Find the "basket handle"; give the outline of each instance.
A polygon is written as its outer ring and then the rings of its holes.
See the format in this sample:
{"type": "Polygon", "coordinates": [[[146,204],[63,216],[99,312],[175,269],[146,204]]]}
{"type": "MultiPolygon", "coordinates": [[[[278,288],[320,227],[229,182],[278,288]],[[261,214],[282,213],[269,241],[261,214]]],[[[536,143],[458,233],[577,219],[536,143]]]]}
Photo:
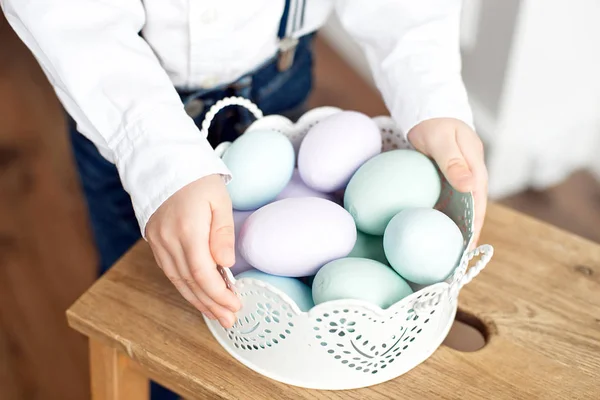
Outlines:
{"type": "MultiPolygon", "coordinates": [[[[466,254],[467,271],[460,278],[456,280],[449,286],[450,296],[452,297],[454,293],[458,293],[462,287],[469,283],[482,271],[492,258],[494,251],[493,246],[485,244],[480,246],[466,254]],[[481,254],[481,257],[475,265],[469,268],[467,263],[481,254]]],[[[427,310],[438,303],[442,298],[442,292],[425,300],[416,300],[412,307],[416,312],[427,310]]]]}
{"type": "Polygon", "coordinates": [[[230,269],[225,267],[217,266],[217,269],[225,283],[228,289],[234,292],[235,292],[234,287],[235,281],[236,281],[230,269]]]}
{"type": "Polygon", "coordinates": [[[461,278],[458,283],[458,291],[464,286],[469,283],[484,269],[491,259],[494,253],[494,248],[490,245],[486,244],[478,247],[468,253],[467,254],[467,262],[480,255],[481,257],[474,266],[467,269],[465,273],[461,278]]]}
{"type": "Polygon", "coordinates": [[[258,107],[258,106],[251,101],[245,98],[241,97],[227,97],[216,102],[209,110],[206,114],[204,119],[201,125],[201,133],[205,139],[208,137],[208,131],[211,124],[214,118],[218,112],[227,107],[235,105],[244,107],[250,111],[258,120],[264,117],[263,113],[258,107]]]}

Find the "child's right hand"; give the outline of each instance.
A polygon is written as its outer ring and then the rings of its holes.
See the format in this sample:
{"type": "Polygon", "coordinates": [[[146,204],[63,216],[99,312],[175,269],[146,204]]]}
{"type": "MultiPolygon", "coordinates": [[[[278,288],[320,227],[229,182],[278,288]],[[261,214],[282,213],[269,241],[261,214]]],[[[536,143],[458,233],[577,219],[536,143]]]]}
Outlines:
{"type": "Polygon", "coordinates": [[[229,328],[235,323],[235,313],[241,308],[241,303],[235,294],[227,288],[216,266],[231,267],[235,263],[234,236],[234,227],[231,201],[222,178],[218,175],[211,175],[193,182],[178,191],[162,204],[150,219],[146,227],[146,236],[159,266],[183,297],[209,318],[218,320],[223,327],[229,328]]]}

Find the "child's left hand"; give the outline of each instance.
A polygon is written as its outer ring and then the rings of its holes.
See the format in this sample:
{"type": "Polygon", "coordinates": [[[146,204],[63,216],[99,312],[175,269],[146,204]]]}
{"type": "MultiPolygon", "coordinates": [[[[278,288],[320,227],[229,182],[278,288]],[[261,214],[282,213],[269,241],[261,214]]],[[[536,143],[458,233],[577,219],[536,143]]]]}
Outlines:
{"type": "Polygon", "coordinates": [[[463,192],[473,191],[475,211],[475,228],[473,246],[477,244],[484,220],[487,203],[488,175],[484,160],[484,151],[482,142],[476,133],[466,124],[460,120],[449,118],[436,118],[421,122],[410,130],[408,134],[408,139],[416,149],[431,157],[436,161],[445,177],[456,190],[463,192]]]}

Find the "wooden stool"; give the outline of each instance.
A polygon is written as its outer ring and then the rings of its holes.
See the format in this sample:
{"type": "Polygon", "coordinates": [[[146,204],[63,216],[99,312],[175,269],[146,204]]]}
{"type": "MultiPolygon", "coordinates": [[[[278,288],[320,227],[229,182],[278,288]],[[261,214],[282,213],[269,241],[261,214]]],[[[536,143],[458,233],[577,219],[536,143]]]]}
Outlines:
{"type": "Polygon", "coordinates": [[[495,247],[494,258],[486,270],[461,292],[459,302],[461,311],[482,321],[488,335],[488,345],[476,352],[464,353],[442,346],[424,363],[397,379],[364,389],[337,392],[309,390],[278,383],[253,372],[228,355],[212,337],[198,312],[183,299],[157,267],[147,243],[140,242],[104,276],[95,283],[67,312],[69,325],[90,338],[92,389],[94,399],[148,399],[148,378],[152,379],[187,398],[208,399],[431,399],[591,399],[600,397],[600,246],[500,206],[490,204],[482,241],[495,247]]]}

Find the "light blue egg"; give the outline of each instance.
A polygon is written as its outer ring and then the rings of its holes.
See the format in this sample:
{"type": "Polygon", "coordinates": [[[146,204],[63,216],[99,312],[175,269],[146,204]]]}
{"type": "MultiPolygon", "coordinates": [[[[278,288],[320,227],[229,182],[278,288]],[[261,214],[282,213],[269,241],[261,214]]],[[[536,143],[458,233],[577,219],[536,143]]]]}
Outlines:
{"type": "Polygon", "coordinates": [[[354,247],[348,256],[349,257],[365,258],[375,260],[387,265],[388,264],[383,247],[383,236],[378,236],[366,234],[360,231],[357,231],[357,239],[354,247]]]}
{"type": "Polygon", "coordinates": [[[294,278],[284,277],[272,275],[253,269],[241,273],[234,277],[237,279],[250,278],[260,280],[271,285],[285,293],[295,302],[302,311],[309,311],[314,305],[314,304],[310,287],[299,280],[294,278]]]}
{"type": "Polygon", "coordinates": [[[244,211],[257,209],[274,200],[277,196],[286,186],[290,180],[294,171],[295,157],[293,145],[288,138],[279,132],[268,130],[249,131],[237,138],[225,152],[223,156],[223,161],[232,173],[232,179],[227,187],[234,209],[244,211]]]}
{"type": "Polygon", "coordinates": [[[385,231],[384,238],[384,248],[386,256],[391,266],[402,276],[409,281],[422,285],[428,285],[443,281],[450,275],[459,262],[463,251],[463,236],[457,225],[447,216],[438,210],[426,208],[415,208],[402,211],[392,218],[385,231]]]}
{"type": "Polygon", "coordinates": [[[368,259],[347,257],[330,262],[321,268],[315,276],[312,287],[313,299],[316,304],[339,299],[353,299],[366,301],[385,309],[411,294],[412,290],[406,281],[391,268],[379,262],[368,259]]]}
{"type": "Polygon", "coordinates": [[[372,235],[383,235],[385,228],[394,215],[406,208],[419,207],[433,207],[439,198],[441,187],[440,177],[434,164],[429,158],[417,151],[401,149],[382,153],[374,157],[361,166],[351,179],[346,189],[344,197],[344,206],[353,217],[359,230],[372,235]]]}

